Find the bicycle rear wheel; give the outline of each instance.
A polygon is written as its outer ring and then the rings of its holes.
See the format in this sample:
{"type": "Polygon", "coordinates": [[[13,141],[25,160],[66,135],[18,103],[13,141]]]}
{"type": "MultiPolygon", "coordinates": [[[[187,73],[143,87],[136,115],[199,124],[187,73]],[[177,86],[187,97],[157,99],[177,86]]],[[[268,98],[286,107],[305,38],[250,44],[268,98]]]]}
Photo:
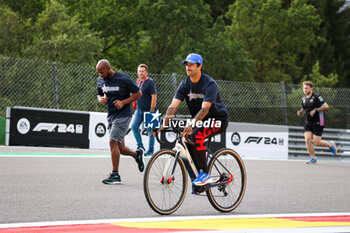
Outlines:
{"type": "Polygon", "coordinates": [[[207,189],[207,196],[212,206],[219,211],[224,212],[229,212],[235,209],[241,202],[243,198],[245,192],[246,186],[246,176],[245,167],[243,161],[238,154],[234,151],[228,148],[224,148],[216,152],[211,160],[209,164],[209,172],[212,178],[215,183],[221,183],[223,184],[207,189]]]}
{"type": "Polygon", "coordinates": [[[174,174],[171,178],[171,174],[175,160],[175,152],[168,149],[160,151],[153,155],[149,161],[145,170],[144,179],[143,183],[145,196],[148,203],[153,210],[158,213],[164,215],[170,214],[176,211],[181,205],[185,197],[187,189],[187,175],[184,163],[181,158],[177,158],[174,174]]]}

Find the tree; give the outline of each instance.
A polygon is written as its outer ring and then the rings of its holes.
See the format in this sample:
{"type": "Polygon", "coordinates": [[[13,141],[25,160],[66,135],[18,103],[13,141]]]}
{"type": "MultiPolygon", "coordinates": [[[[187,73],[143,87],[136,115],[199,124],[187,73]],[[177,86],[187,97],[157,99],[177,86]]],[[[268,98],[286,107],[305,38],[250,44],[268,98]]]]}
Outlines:
{"type": "Polygon", "coordinates": [[[222,17],[224,18],[225,24],[229,24],[230,23],[229,20],[226,19],[225,16],[229,9],[229,6],[233,4],[236,1],[234,0],[223,0],[219,1],[215,0],[204,0],[204,2],[210,6],[211,11],[211,15],[215,22],[217,18],[222,17]]]}
{"type": "Polygon", "coordinates": [[[4,5],[8,6],[11,10],[17,13],[26,19],[30,19],[34,22],[35,22],[38,15],[38,14],[44,10],[46,2],[48,2],[48,0],[29,0],[31,1],[25,0],[15,0],[17,1],[9,0],[0,0],[0,5],[4,5]]]}
{"type": "Polygon", "coordinates": [[[178,58],[182,59],[189,53],[189,49],[185,52],[181,52],[185,44],[194,45],[185,47],[188,49],[191,48],[193,49],[198,48],[198,42],[204,38],[205,32],[208,26],[211,22],[210,10],[208,5],[204,4],[202,0],[176,0],[172,1],[158,0],[140,0],[138,11],[139,16],[143,21],[143,31],[139,34],[143,36],[140,39],[143,46],[140,57],[140,61],[143,61],[151,67],[152,71],[157,73],[166,72],[174,72],[167,65],[174,61],[179,64],[178,58]]]}
{"type": "Polygon", "coordinates": [[[307,75],[304,76],[304,81],[308,80],[312,82],[313,82],[314,85],[318,87],[334,87],[338,82],[338,75],[332,73],[327,76],[327,77],[321,74],[320,69],[321,71],[320,66],[318,60],[313,67],[312,72],[311,74],[307,75]]]}
{"type": "Polygon", "coordinates": [[[34,57],[46,60],[57,61],[67,63],[72,62],[82,64],[90,64],[94,63],[101,50],[101,46],[102,44],[96,33],[92,33],[88,28],[88,25],[80,23],[77,16],[70,17],[67,12],[66,7],[55,0],[51,0],[46,6],[45,10],[39,14],[38,20],[34,26],[35,33],[33,43],[25,51],[25,55],[28,57],[34,57]]]}
{"type": "Polygon", "coordinates": [[[315,33],[320,37],[326,38],[323,40],[318,40],[316,46],[312,48],[311,53],[306,56],[302,57],[301,64],[303,67],[303,73],[309,73],[317,60],[318,60],[321,68],[320,72],[324,74],[336,73],[339,74],[339,86],[344,87],[350,87],[350,71],[348,68],[350,65],[350,26],[349,22],[350,14],[350,7],[344,8],[345,1],[341,0],[310,0],[310,4],[314,5],[322,20],[319,30],[315,33]]]}
{"type": "Polygon", "coordinates": [[[0,54],[8,56],[16,57],[21,55],[23,50],[29,42],[31,34],[30,27],[30,20],[28,21],[24,20],[19,14],[13,11],[9,8],[5,6],[0,7],[0,54]]]}
{"type": "Polygon", "coordinates": [[[266,0],[262,1],[246,0],[238,0],[229,8],[228,17],[233,21],[229,29],[231,37],[241,40],[245,45],[246,50],[250,53],[251,58],[255,60],[254,77],[255,81],[262,82],[277,82],[281,81],[294,82],[300,81],[301,68],[297,63],[297,59],[300,54],[308,54],[310,51],[310,47],[316,43],[316,38],[315,31],[318,27],[320,23],[320,19],[313,6],[307,4],[307,0],[295,0],[291,2],[290,6],[283,4],[283,0],[266,0]]]}
{"type": "Polygon", "coordinates": [[[124,70],[136,70],[138,63],[138,54],[143,50],[142,45],[139,44],[139,39],[142,29],[143,19],[137,13],[138,0],[119,1],[111,0],[63,0],[71,15],[76,15],[85,23],[89,24],[90,30],[97,32],[99,32],[99,36],[103,42],[101,57],[108,59],[114,68],[118,67],[124,70]]]}
{"type": "Polygon", "coordinates": [[[249,58],[247,53],[242,42],[234,38],[229,37],[226,32],[225,24],[222,16],[219,16],[216,21],[212,28],[209,28],[207,32],[205,37],[200,44],[201,51],[200,52],[204,58],[204,71],[216,79],[236,81],[252,81],[251,69],[253,66],[253,61],[249,58]]]}

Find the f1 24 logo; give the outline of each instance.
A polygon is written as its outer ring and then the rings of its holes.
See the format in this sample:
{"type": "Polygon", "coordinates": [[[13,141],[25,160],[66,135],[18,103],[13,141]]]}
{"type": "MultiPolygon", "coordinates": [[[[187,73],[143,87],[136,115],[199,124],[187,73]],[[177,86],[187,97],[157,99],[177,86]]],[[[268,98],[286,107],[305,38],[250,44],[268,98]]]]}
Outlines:
{"type": "Polygon", "coordinates": [[[50,123],[40,122],[34,127],[33,131],[36,132],[46,131],[49,132],[67,133],[71,133],[82,134],[83,132],[83,125],[79,124],[71,124],[67,125],[62,123],[50,123]]]}
{"type": "Polygon", "coordinates": [[[254,143],[259,144],[261,141],[261,143],[269,145],[269,144],[282,145],[284,144],[284,139],[279,137],[278,142],[276,137],[270,138],[272,137],[263,137],[253,136],[249,136],[245,141],[244,143],[254,143]]]}

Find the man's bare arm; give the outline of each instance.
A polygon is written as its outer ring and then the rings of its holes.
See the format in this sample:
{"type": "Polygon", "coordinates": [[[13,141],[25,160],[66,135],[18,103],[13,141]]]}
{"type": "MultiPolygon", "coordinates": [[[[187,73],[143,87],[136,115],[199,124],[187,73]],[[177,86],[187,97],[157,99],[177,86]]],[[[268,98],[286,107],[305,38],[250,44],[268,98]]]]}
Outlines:
{"type": "Polygon", "coordinates": [[[158,132],[164,129],[164,126],[168,126],[169,122],[175,115],[178,109],[178,108],[182,101],[175,98],[173,98],[172,102],[169,106],[166,113],[164,121],[161,127],[158,131],[158,132]]]}
{"type": "Polygon", "coordinates": [[[155,107],[157,102],[157,94],[152,94],[151,97],[151,103],[150,110],[151,112],[155,111],[155,107]]]}
{"type": "Polygon", "coordinates": [[[119,109],[123,108],[124,105],[131,103],[134,101],[135,101],[141,97],[142,96],[142,92],[139,90],[138,92],[134,93],[131,94],[129,98],[122,100],[116,100],[113,102],[115,106],[119,109]]]}

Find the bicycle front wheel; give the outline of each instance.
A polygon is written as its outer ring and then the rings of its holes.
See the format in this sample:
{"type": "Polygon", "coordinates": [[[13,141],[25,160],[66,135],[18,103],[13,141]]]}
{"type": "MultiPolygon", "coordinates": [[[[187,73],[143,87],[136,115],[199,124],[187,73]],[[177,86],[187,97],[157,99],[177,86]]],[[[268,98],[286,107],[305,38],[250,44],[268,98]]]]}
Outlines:
{"type": "Polygon", "coordinates": [[[187,175],[184,163],[179,157],[176,162],[175,159],[175,152],[169,149],[165,149],[158,152],[150,159],[145,170],[144,179],[143,183],[145,196],[148,203],[153,210],[158,213],[164,215],[170,214],[176,211],[181,205],[184,200],[187,189],[187,175]],[[175,166],[174,175],[171,174],[174,166],[174,162],[175,166]]]}
{"type": "Polygon", "coordinates": [[[216,152],[211,160],[209,164],[209,172],[215,184],[221,184],[208,189],[207,192],[207,196],[212,206],[219,211],[224,212],[229,212],[235,209],[241,202],[243,198],[245,192],[246,186],[246,176],[245,167],[243,161],[238,154],[234,151],[230,149],[225,148],[216,152]]]}

